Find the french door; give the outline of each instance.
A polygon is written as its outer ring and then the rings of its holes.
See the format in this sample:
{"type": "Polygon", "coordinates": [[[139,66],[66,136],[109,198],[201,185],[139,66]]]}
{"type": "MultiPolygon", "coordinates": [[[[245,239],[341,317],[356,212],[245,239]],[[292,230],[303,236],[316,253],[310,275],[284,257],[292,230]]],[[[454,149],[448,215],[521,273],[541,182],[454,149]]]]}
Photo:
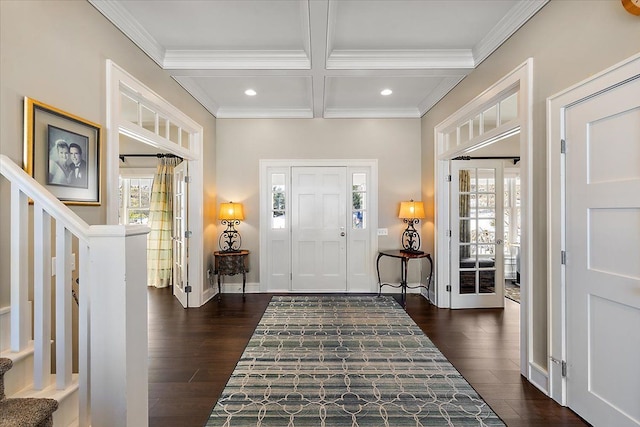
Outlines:
{"type": "Polygon", "coordinates": [[[291,167],[292,190],[291,225],[292,268],[291,281],[291,290],[301,292],[343,292],[347,290],[347,167],[291,167]]]}
{"type": "Polygon", "coordinates": [[[188,229],[187,222],[188,189],[186,181],[188,161],[184,161],[174,168],[173,196],[173,263],[173,292],[175,297],[179,300],[183,307],[188,307],[188,245],[186,241],[186,233],[188,229]]]}
{"type": "Polygon", "coordinates": [[[503,169],[502,162],[494,160],[451,161],[451,225],[451,308],[504,307],[504,283],[503,275],[504,246],[504,210],[503,169]]]}

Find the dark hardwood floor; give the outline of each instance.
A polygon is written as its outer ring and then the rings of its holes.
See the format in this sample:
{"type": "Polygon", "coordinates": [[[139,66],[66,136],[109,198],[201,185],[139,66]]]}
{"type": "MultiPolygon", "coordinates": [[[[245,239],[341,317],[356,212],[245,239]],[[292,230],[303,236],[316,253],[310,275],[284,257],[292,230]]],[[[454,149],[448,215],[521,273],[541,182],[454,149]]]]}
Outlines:
{"type": "MultiPolygon", "coordinates": [[[[224,294],[220,301],[216,298],[199,309],[183,309],[171,294],[171,288],[159,289],[149,288],[149,427],[203,427],[206,421],[271,298],[271,294],[224,294]]],[[[437,309],[419,295],[408,295],[407,312],[508,426],[583,426],[588,425],[570,410],[555,403],[519,375],[519,304],[506,299],[506,309],[456,310],[437,309]]]]}

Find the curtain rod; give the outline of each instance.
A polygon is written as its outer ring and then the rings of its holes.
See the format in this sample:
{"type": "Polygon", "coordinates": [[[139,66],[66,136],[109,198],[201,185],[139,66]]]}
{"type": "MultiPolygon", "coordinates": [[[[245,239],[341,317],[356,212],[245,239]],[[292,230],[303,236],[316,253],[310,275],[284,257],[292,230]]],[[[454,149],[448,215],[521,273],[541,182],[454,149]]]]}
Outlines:
{"type": "Polygon", "coordinates": [[[122,162],[126,161],[125,160],[125,157],[147,157],[168,158],[178,158],[181,160],[185,160],[181,157],[173,154],[155,153],[157,154],[120,154],[119,157],[122,162]]]}
{"type": "Polygon", "coordinates": [[[518,156],[479,156],[475,157],[471,156],[459,156],[452,159],[453,160],[462,160],[483,159],[509,159],[513,160],[514,165],[520,161],[520,157],[518,156]]]}

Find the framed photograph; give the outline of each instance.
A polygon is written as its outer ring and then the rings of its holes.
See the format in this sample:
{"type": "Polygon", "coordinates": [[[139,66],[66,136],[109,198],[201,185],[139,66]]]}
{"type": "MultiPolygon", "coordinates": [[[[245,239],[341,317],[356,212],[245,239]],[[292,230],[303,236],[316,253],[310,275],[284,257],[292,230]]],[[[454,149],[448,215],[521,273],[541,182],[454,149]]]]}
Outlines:
{"type": "Polygon", "coordinates": [[[45,188],[66,204],[75,205],[100,205],[101,159],[101,140],[102,129],[100,125],[89,121],[27,97],[25,97],[25,144],[24,169],[45,188]]]}

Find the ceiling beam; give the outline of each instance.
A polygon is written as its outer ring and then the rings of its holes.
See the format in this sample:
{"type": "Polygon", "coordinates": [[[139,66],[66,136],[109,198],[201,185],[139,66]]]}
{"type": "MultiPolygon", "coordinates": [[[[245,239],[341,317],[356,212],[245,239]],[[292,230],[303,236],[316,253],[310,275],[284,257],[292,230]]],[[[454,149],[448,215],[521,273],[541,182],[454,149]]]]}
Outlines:
{"type": "Polygon", "coordinates": [[[311,55],[312,97],[313,107],[313,117],[323,117],[325,97],[325,83],[324,78],[326,66],[327,46],[328,8],[329,4],[329,0],[314,0],[309,2],[309,13],[310,33],[311,55]]]}

